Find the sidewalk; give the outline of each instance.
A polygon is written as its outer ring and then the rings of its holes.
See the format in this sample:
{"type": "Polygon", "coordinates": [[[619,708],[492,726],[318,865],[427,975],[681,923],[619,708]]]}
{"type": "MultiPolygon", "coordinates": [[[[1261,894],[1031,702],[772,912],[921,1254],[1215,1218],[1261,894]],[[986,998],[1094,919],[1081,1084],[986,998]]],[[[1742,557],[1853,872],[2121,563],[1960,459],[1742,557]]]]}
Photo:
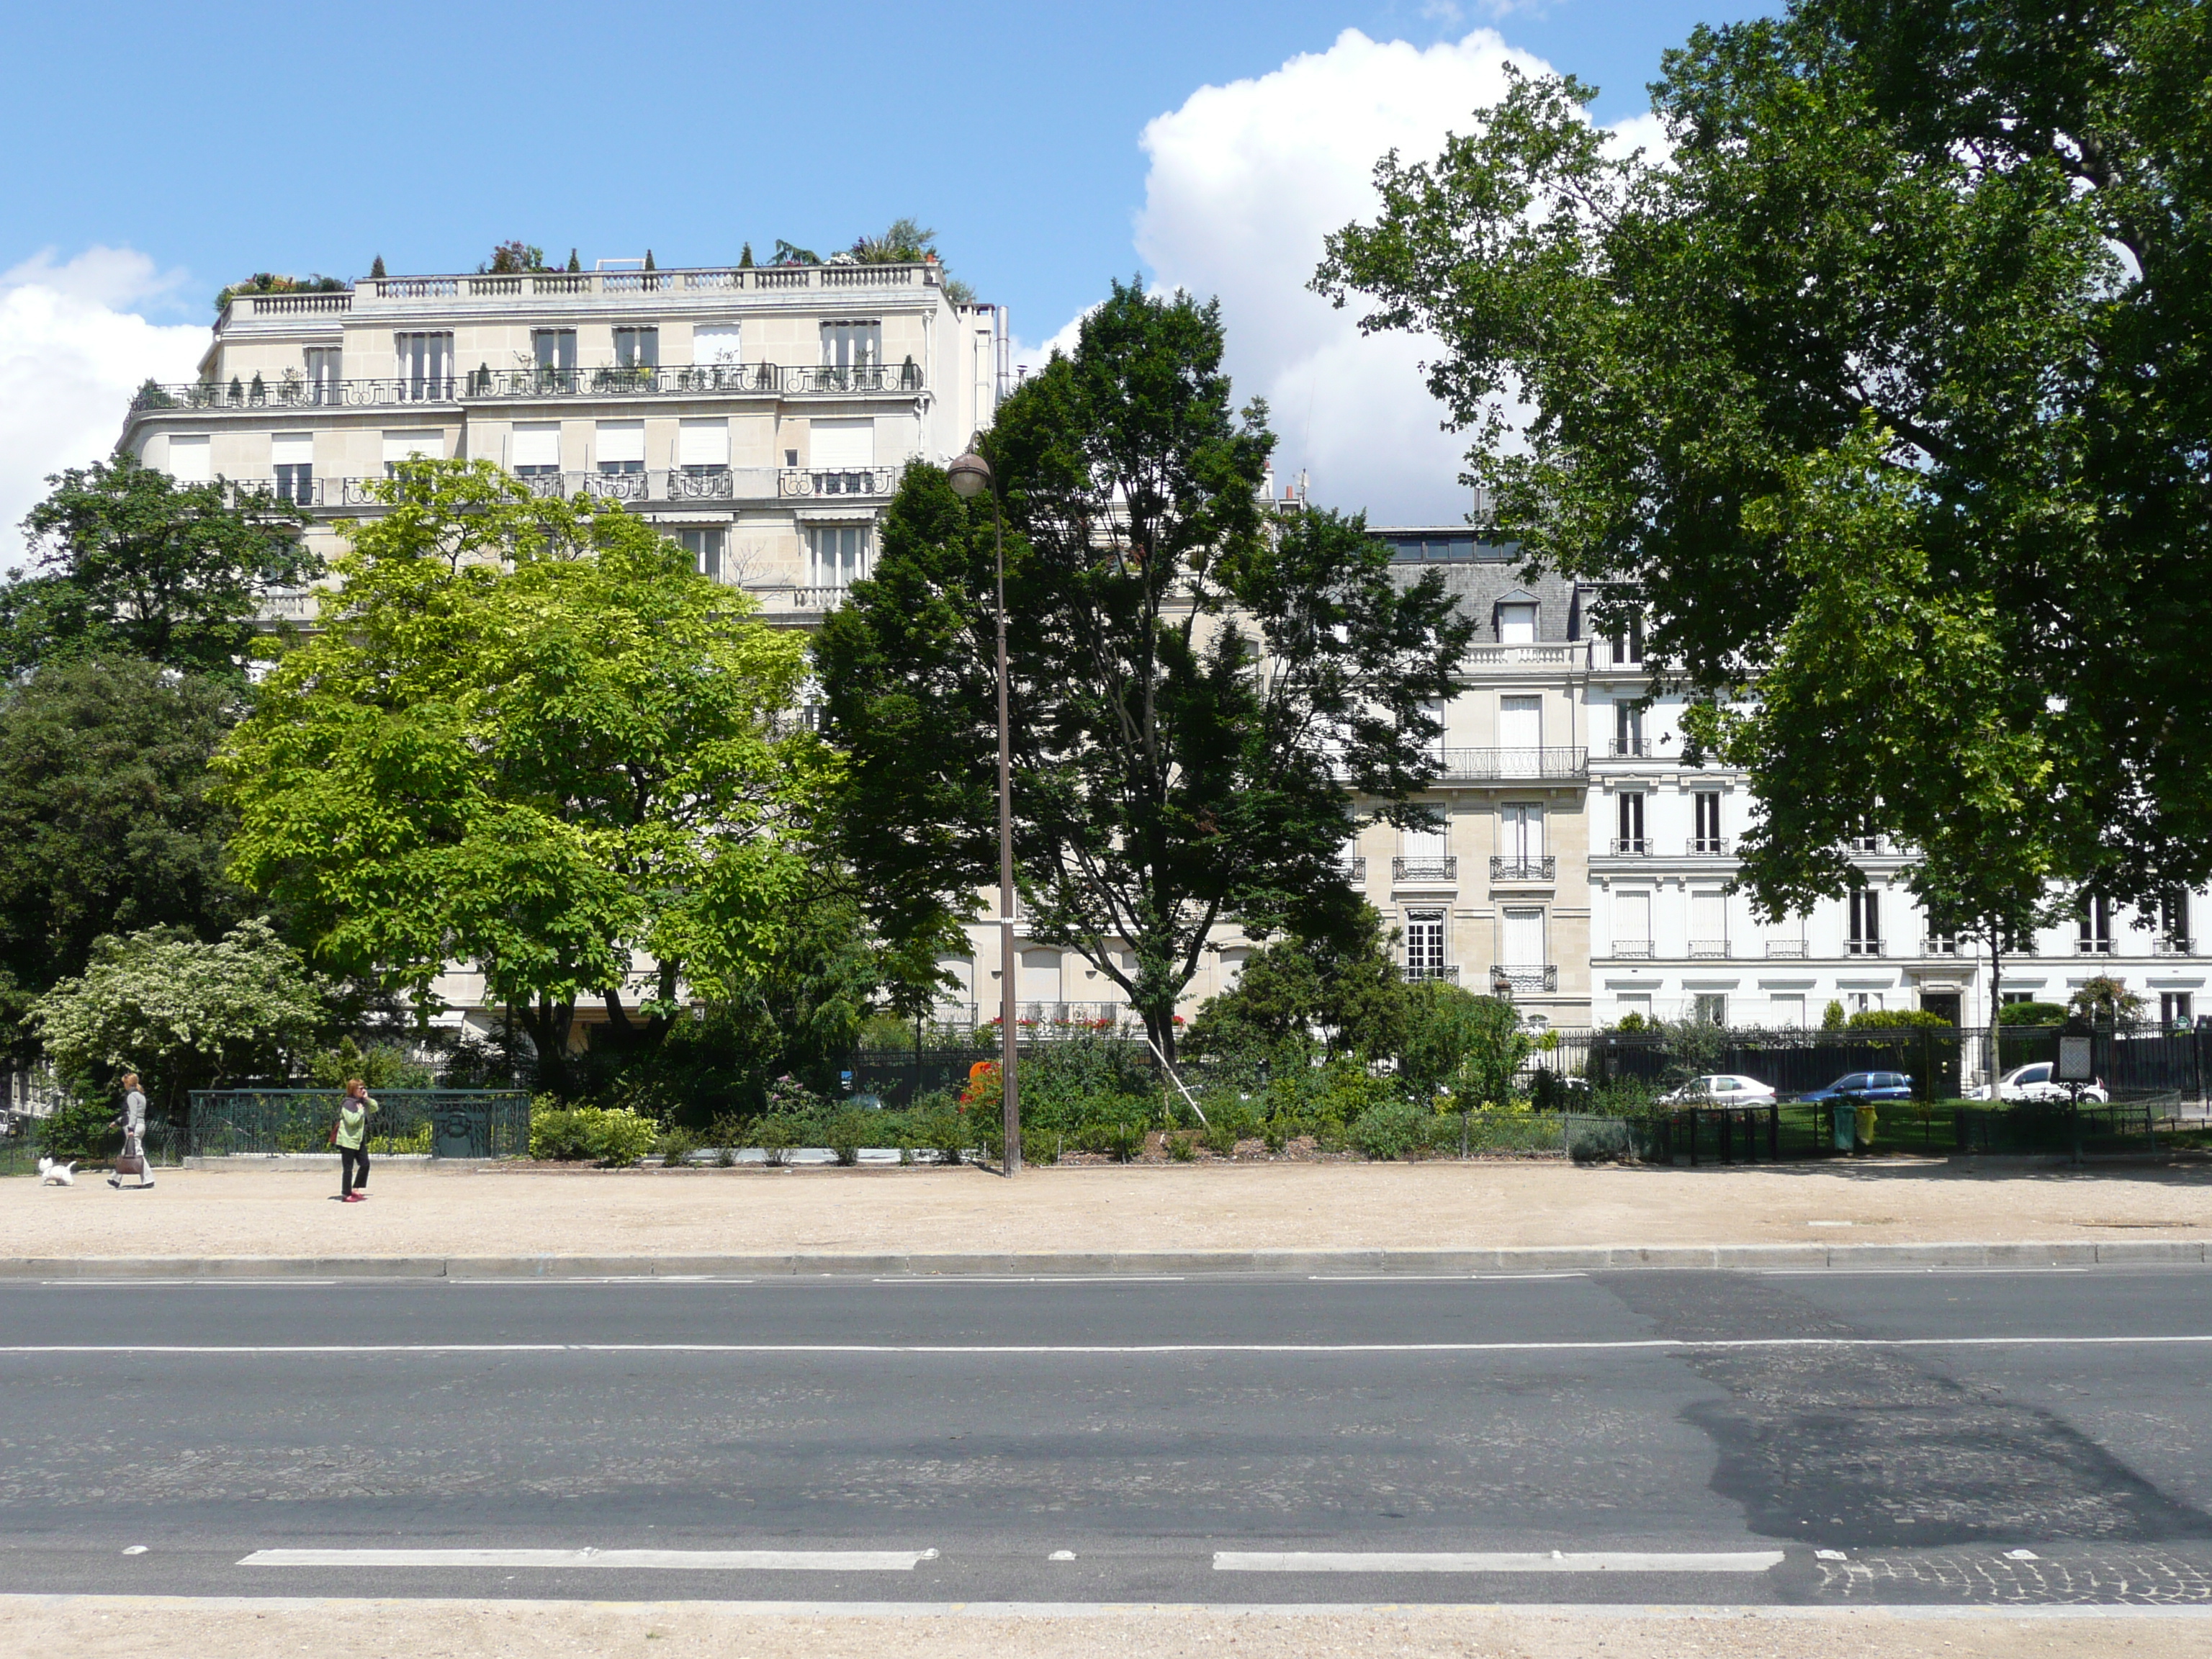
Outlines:
{"type": "Polygon", "coordinates": [[[341,1205],[322,1172],[296,1170],[161,1170],[153,1191],[117,1193],[95,1176],[70,1188],[44,1188],[30,1178],[0,1180],[0,1262],[102,1258],[566,1258],[992,1256],[1328,1250],[1455,1251],[1692,1246],[2064,1245],[2074,1258],[2162,1240],[2154,1255],[2199,1259],[2212,1238],[2212,1166],[2002,1167],[1875,1161],[1698,1170],[1546,1164],[1276,1164],[1027,1170],[1013,1182],[977,1169],[678,1170],[379,1165],[368,1204],[341,1205]]]}

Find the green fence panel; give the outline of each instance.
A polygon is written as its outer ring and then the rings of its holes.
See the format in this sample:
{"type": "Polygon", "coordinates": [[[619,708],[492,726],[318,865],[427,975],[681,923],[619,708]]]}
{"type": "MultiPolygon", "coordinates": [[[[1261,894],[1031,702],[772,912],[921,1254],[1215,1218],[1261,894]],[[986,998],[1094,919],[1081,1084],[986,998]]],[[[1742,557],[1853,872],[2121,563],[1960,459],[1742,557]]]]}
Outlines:
{"type": "MultiPolygon", "coordinates": [[[[372,1153],[488,1158],[526,1155],[529,1146],[530,1097],[525,1091],[386,1089],[372,1091],[379,1109],[369,1119],[368,1149],[372,1153]]],[[[343,1091],[334,1089],[266,1089],[192,1091],[184,1143],[191,1157],[256,1156],[327,1152],[343,1091]]]]}

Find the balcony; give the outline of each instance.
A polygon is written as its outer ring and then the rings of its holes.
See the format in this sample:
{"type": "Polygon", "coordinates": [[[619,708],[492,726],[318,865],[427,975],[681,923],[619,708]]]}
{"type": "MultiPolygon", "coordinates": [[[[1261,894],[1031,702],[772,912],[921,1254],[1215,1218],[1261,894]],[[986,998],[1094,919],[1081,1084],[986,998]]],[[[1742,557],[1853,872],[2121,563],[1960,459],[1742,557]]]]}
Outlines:
{"type": "Polygon", "coordinates": [[[1457,860],[1454,854],[1437,857],[1393,857],[1392,873],[1395,881],[1437,882],[1455,881],[1457,860]]]}
{"type": "Polygon", "coordinates": [[[2112,939],[2107,938],[2077,938],[2074,944],[2076,955],[2108,956],[2114,953],[2112,939]]]}
{"type": "Polygon", "coordinates": [[[1614,958],[1650,960],[1655,955],[1653,941],[1647,939],[1620,939],[1613,941],[1611,954],[1614,958]]]}
{"type": "Polygon", "coordinates": [[[1650,856],[1651,850],[1651,841],[1645,837],[1615,837],[1608,842],[1608,850],[1613,856],[1650,856]]]}
{"type": "Polygon", "coordinates": [[[309,380],[290,374],[270,382],[256,374],[252,379],[143,385],[132,396],[130,406],[133,412],[169,410],[196,411],[235,410],[254,412],[275,410],[353,407],[459,403],[462,378],[449,374],[390,379],[309,380]]]}
{"type": "Polygon", "coordinates": [[[2153,956],[2172,957],[2188,957],[2195,955],[2192,939],[2180,937],[2162,937],[2154,940],[2152,949],[2153,956]]]}
{"type": "Polygon", "coordinates": [[[1462,672],[1535,668],[1578,669],[1585,665],[1588,647],[1585,642],[1535,643],[1474,645],[1468,648],[1461,661],[1462,672]]]}
{"type": "Polygon", "coordinates": [[[1407,981],[1433,980],[1456,984],[1459,980],[1459,968],[1457,964],[1443,964],[1440,963],[1416,964],[1408,963],[1404,969],[1404,976],[1407,981]]]}
{"type": "Polygon", "coordinates": [[[1557,859],[1553,856],[1492,855],[1489,862],[1490,878],[1492,882],[1553,882],[1556,878],[1557,859]]]}
{"type": "Polygon", "coordinates": [[[1774,959],[1806,959],[1808,955],[1808,944],[1802,939],[1794,939],[1769,938],[1765,942],[1765,953],[1767,957],[1774,959]]]}
{"type": "Polygon", "coordinates": [[[1659,758],[1655,743],[1649,738],[1615,738],[1608,741],[1606,750],[1607,757],[1617,759],[1643,759],[1659,758]]]}
{"type": "Polygon", "coordinates": [[[1876,939],[1852,939],[1845,941],[1845,954],[1850,957],[1877,957],[1887,956],[1886,942],[1876,939]]]}
{"type": "Polygon", "coordinates": [[[1729,840],[1724,836],[1697,836],[1690,839],[1686,847],[1686,855],[1695,857],[1707,857],[1727,856],[1729,851],[1729,840]]]}
{"type": "Polygon", "coordinates": [[[426,304],[440,310],[487,308],[481,304],[529,301],[535,310],[548,300],[592,301],[648,295],[694,296],[709,307],[732,293],[942,287],[941,266],[921,262],[907,264],[702,268],[647,271],[489,273],[404,276],[367,279],[352,290],[335,293],[243,294],[234,295],[218,327],[245,318],[284,318],[375,310],[403,310],[426,304]]]}
{"type": "Polygon", "coordinates": [[[1881,856],[1888,854],[1892,849],[1887,838],[1881,836],[1864,836],[1850,837],[1845,845],[1850,854],[1867,856],[1881,856]]]}
{"type": "Polygon", "coordinates": [[[1557,965],[1514,965],[1492,967],[1491,976],[1493,990],[1502,989],[1516,994],[1557,992],[1559,981],[1557,965]]]}
{"type": "Polygon", "coordinates": [[[254,378],[142,386],[131,400],[132,411],[259,411],[467,403],[713,395],[727,396],[915,394],[927,389],[922,371],[917,364],[842,368],[759,363],[684,367],[495,369],[481,366],[472,370],[400,378],[308,380],[291,373],[273,380],[254,378]]]}
{"type": "Polygon", "coordinates": [[[849,393],[863,392],[913,394],[925,390],[921,368],[909,360],[899,365],[878,364],[846,367],[820,365],[785,368],[781,372],[784,392],[788,394],[849,393]]]}
{"type": "Polygon", "coordinates": [[[769,362],[667,368],[619,367],[497,370],[480,367],[463,376],[463,395],[469,399],[493,401],[665,395],[775,395],[781,390],[784,370],[769,362]]]}
{"type": "MultiPolygon", "coordinates": [[[[1066,1027],[1083,1029],[1114,1029],[1132,1017],[1127,1004],[1084,1001],[1071,1002],[1026,1001],[1016,1004],[1017,1024],[1025,1027],[1066,1027]]],[[[1000,1017],[995,1005],[991,1011],[994,1023],[1000,1017]]]]}
{"type": "Polygon", "coordinates": [[[1435,756],[1438,781],[1576,781],[1587,775],[1588,753],[1586,748],[1514,748],[1443,749],[1435,756]]]}
{"type": "Polygon", "coordinates": [[[1959,953],[1959,944],[1956,936],[1929,935],[1922,940],[1919,954],[1923,957],[1955,957],[1959,953]]]}
{"type": "MultiPolygon", "coordinates": [[[[904,472],[902,465],[834,471],[769,467],[651,469],[628,472],[574,471],[531,472],[517,480],[532,496],[568,499],[580,495],[632,503],[681,505],[686,502],[826,499],[878,502],[896,493],[904,472]]],[[[258,492],[302,507],[334,508],[385,505],[375,489],[387,481],[381,477],[314,477],[304,480],[243,477],[223,479],[227,498],[234,502],[258,492]]]]}
{"type": "Polygon", "coordinates": [[[1341,878],[1351,884],[1362,884],[1367,879],[1367,859],[1363,856],[1344,858],[1339,861],[1338,869],[1341,878]]]}
{"type": "Polygon", "coordinates": [[[1691,939],[1688,945],[1688,955],[1692,959],[1728,959],[1731,954],[1729,942],[1725,939],[1715,940],[1691,939]]]}

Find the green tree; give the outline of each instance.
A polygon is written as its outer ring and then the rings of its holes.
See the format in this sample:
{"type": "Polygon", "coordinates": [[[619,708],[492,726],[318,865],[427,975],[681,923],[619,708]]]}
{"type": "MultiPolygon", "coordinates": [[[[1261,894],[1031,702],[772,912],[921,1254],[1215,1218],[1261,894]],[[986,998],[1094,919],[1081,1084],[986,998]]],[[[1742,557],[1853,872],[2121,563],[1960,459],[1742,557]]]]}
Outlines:
{"type": "Polygon", "coordinates": [[[2131,1029],[2139,1022],[2144,1000],[2129,989],[2124,982],[2108,975],[2097,975],[2086,981],[2075,990],[2067,1007],[2071,1017],[2122,1030],[2131,1029]]]}
{"type": "Polygon", "coordinates": [[[187,672],[242,678],[248,659],[268,650],[254,623],[266,592],[308,581],[320,564],[298,539],[302,517],[289,504],[250,493],[231,501],[222,483],[179,484],[125,454],[49,477],[53,492],[24,520],[24,531],[39,550],[39,574],[13,569],[0,592],[0,673],[9,674],[72,654],[126,653],[187,672]]]}
{"type": "Polygon", "coordinates": [[[85,972],[95,939],[165,927],[212,940],[246,915],[250,898],[224,874],[224,840],[232,816],[213,799],[209,760],[243,708],[239,686],[170,672],[137,658],[55,661],[0,691],[0,1013],[8,1047],[21,1059],[29,1057],[28,1002],[62,979],[85,972]]]}
{"type": "Polygon", "coordinates": [[[1534,1039],[1522,1028],[1519,1014],[1509,1000],[1475,994],[1458,986],[1434,979],[1419,981],[1407,987],[1407,1031],[1400,1060],[1400,1075],[1417,1097],[1427,1100],[1443,1090],[1465,1108],[1508,1105],[1519,1066],[1534,1048],[1534,1039]]]}
{"type": "MultiPolygon", "coordinates": [[[[1032,935],[1073,949],[1124,992],[1164,1053],[1173,1054],[1173,1010],[1217,921],[1341,937],[1358,913],[1336,860],[1359,818],[1353,790],[1391,817],[1420,817],[1403,802],[1429,780],[1437,724],[1424,700],[1445,698],[1471,630],[1434,574],[1402,587],[1360,520],[1316,511],[1274,520],[1259,497],[1272,441],[1261,406],[1232,414],[1218,307],[1120,286],[1082,324],[1078,343],[1005,401],[982,444],[1005,509],[1018,865],[1032,935]]],[[[832,734],[849,758],[842,845],[887,938],[974,911],[973,892],[995,877],[993,523],[990,501],[963,501],[935,468],[914,466],[886,515],[877,568],[826,624],[815,651],[832,734]]]]}
{"type": "Polygon", "coordinates": [[[380,489],[388,513],[351,527],[331,608],[344,624],[323,630],[278,665],[216,762],[241,817],[231,857],[238,878],[286,903],[317,962],[425,1000],[441,967],[465,959],[483,969],[489,997],[519,1015],[556,1088],[578,998],[602,1000],[612,1042],[657,1045],[678,1009],[679,981],[711,997],[769,953],[814,890],[806,843],[830,766],[818,741],[784,724],[805,672],[802,645],[757,621],[742,594],[694,574],[683,550],[613,503],[539,500],[489,463],[413,461],[380,489]]]}
{"type": "Polygon", "coordinates": [[[42,1043],[58,1073],[82,1090],[105,1089],[124,1071],[139,1072],[151,1105],[174,1118],[185,1109],[190,1090],[220,1086],[283,1071],[290,1058],[306,1053],[327,1018],[323,987],[297,953],[259,919],[244,921],[216,943],[204,943],[161,927],[98,940],[83,974],[58,982],[35,1006],[34,1017],[42,1043]]]}
{"type": "Polygon", "coordinates": [[[1652,88],[1668,145],[1664,160],[1618,155],[1583,114],[1589,90],[1568,81],[1522,81],[1431,164],[1381,163],[1381,216],[1332,237],[1316,284],[1339,300],[1372,296],[1364,326],[1438,335],[1429,383],[1476,436],[1470,468],[1532,556],[1644,608],[1656,656],[1722,703],[1784,695],[1737,738],[1752,757],[1785,757],[1758,781],[1765,820],[1747,847],[1747,885],[1765,903],[1845,884],[1838,848],[1867,830],[1894,832],[1949,867],[1926,892],[2011,927],[2038,872],[2137,901],[2212,872],[2212,683],[2197,661],[2212,596],[2203,574],[2212,516],[2202,440],[2212,419],[2207,359],[2212,21],[2188,0],[2120,0],[2064,13],[2011,1],[1799,0],[1782,15],[1695,32],[1652,88]],[[1972,862],[2006,845],[2025,849],[2014,895],[1972,895],[1972,862]],[[1844,619],[1872,637],[1814,696],[1844,619]]]}
{"type": "Polygon", "coordinates": [[[1407,1006],[1405,983],[1377,913],[1364,904],[1354,926],[1340,939],[1294,937],[1276,941],[1250,953],[1233,988],[1207,1000],[1188,1029],[1184,1044],[1192,1054],[1311,1052],[1316,1041],[1325,1058],[1395,1056],[1405,1042],[1407,1006]]]}

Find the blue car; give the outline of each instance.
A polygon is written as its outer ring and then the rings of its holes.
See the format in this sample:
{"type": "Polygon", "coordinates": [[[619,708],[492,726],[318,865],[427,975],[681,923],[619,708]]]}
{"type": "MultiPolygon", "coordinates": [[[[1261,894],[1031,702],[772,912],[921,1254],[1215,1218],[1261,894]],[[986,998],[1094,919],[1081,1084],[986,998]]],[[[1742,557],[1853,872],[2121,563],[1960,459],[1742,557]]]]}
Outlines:
{"type": "Polygon", "coordinates": [[[1826,1103],[1840,1101],[1848,1097],[1854,1103],[1911,1099],[1913,1093],[1913,1080],[1910,1075],[1888,1071],[1850,1073],[1821,1089],[1803,1093],[1797,1097],[1807,1103],[1826,1103]]]}

